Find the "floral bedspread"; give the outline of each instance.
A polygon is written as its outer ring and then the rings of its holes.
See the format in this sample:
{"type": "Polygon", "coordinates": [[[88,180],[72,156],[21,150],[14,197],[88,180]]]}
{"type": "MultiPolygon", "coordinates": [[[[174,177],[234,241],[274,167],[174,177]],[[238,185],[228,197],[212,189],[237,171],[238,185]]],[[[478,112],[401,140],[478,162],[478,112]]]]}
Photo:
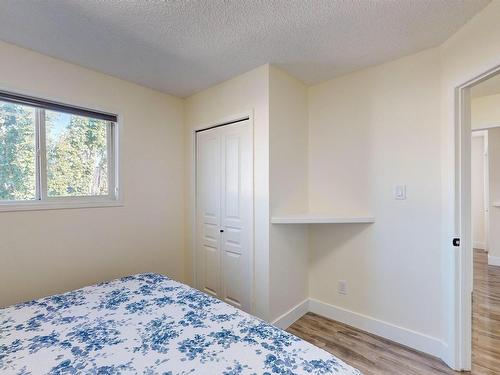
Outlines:
{"type": "Polygon", "coordinates": [[[119,374],[123,373],[144,374],[322,374],[357,375],[361,373],[328,353],[296,337],[203,293],[158,274],[139,274],[65,293],[0,309],[0,374],[119,374]]]}

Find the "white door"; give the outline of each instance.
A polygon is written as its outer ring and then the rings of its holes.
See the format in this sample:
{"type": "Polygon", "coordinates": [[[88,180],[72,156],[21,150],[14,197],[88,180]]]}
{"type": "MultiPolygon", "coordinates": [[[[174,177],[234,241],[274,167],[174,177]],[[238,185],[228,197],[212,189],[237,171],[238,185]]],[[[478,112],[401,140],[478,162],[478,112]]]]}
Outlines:
{"type": "Polygon", "coordinates": [[[196,288],[212,295],[245,311],[250,312],[252,307],[253,263],[253,164],[252,128],[248,119],[239,122],[197,132],[196,139],[197,210],[196,224],[197,228],[196,249],[196,288]]]}

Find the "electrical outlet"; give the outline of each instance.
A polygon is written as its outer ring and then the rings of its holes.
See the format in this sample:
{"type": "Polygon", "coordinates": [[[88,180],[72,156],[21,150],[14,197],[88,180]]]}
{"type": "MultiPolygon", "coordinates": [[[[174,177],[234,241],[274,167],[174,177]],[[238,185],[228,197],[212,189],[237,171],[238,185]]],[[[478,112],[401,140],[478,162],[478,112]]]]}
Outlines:
{"type": "Polygon", "coordinates": [[[339,294],[347,295],[348,290],[347,285],[347,281],[345,280],[339,280],[338,283],[338,289],[337,289],[339,294]]]}

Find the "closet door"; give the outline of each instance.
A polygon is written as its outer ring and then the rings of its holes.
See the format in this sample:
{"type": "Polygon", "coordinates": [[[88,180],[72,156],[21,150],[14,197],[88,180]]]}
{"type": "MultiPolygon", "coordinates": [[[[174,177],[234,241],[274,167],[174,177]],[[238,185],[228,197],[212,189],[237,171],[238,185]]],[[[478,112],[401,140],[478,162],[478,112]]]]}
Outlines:
{"type": "Polygon", "coordinates": [[[222,151],[221,162],[221,227],[222,231],[221,236],[222,276],[222,300],[250,313],[251,305],[253,250],[252,244],[253,222],[252,218],[253,206],[253,159],[251,127],[248,120],[231,125],[220,127],[222,151]]]}
{"type": "Polygon", "coordinates": [[[217,297],[221,295],[220,229],[221,195],[221,164],[220,160],[221,146],[221,137],[216,128],[197,133],[197,159],[196,163],[197,179],[196,195],[197,199],[197,211],[196,226],[197,230],[196,239],[196,288],[217,297]]]}
{"type": "Polygon", "coordinates": [[[246,311],[251,313],[253,262],[253,162],[252,129],[248,120],[215,128],[197,133],[197,235],[196,274],[197,288],[246,311]]]}

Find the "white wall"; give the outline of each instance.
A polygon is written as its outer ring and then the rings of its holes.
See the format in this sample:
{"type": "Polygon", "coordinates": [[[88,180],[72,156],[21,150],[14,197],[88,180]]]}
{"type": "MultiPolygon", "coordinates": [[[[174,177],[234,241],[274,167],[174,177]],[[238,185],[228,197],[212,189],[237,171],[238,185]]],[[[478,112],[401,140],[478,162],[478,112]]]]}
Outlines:
{"type": "Polygon", "coordinates": [[[147,271],[158,271],[180,280],[184,280],[183,173],[183,102],[176,98],[8,44],[0,42],[0,89],[16,91],[63,102],[118,113],[124,120],[120,131],[122,190],[124,207],[18,212],[0,212],[0,307],[18,302],[68,290],[124,275],[147,271]]]}
{"type": "Polygon", "coordinates": [[[488,129],[488,149],[489,171],[489,193],[490,197],[489,214],[489,222],[490,228],[488,250],[489,263],[492,265],[500,266],[500,231],[497,229],[500,228],[500,128],[488,129]]]}
{"type": "Polygon", "coordinates": [[[484,136],[472,136],[471,155],[471,170],[472,216],[473,238],[473,244],[474,248],[485,249],[486,243],[485,220],[485,181],[484,166],[485,162],[484,149],[484,136]]]}
{"type": "Polygon", "coordinates": [[[471,128],[476,129],[487,128],[493,126],[500,126],[500,94],[495,95],[491,95],[472,98],[471,103],[471,128]]]}
{"type": "MultiPolygon", "coordinates": [[[[271,215],[276,214],[304,212],[308,210],[308,189],[307,176],[308,164],[307,89],[305,85],[291,76],[275,67],[271,66],[269,80],[269,95],[270,161],[270,207],[271,215]]],[[[270,229],[270,320],[277,318],[302,302],[308,297],[308,270],[309,248],[309,233],[307,225],[281,225],[271,224],[270,229]]]]}
{"type": "Polygon", "coordinates": [[[184,130],[186,185],[192,189],[186,192],[186,244],[186,274],[188,282],[192,284],[193,270],[193,238],[192,233],[193,208],[194,200],[193,173],[194,169],[193,154],[194,145],[193,138],[193,130],[200,127],[218,124],[220,121],[248,111],[253,112],[254,130],[254,190],[255,200],[254,204],[255,258],[255,314],[262,318],[268,318],[269,314],[269,66],[265,65],[194,95],[186,99],[185,112],[185,132],[184,130]]]}
{"type": "Polygon", "coordinates": [[[314,86],[309,89],[309,193],[311,210],[331,212],[340,216],[347,215],[373,214],[377,222],[372,225],[324,225],[311,227],[310,297],[358,314],[410,330],[438,342],[442,336],[440,315],[441,283],[440,240],[440,166],[435,157],[440,154],[439,123],[440,119],[439,50],[433,49],[409,57],[355,73],[314,86]],[[408,200],[394,201],[393,190],[396,184],[407,184],[408,200]],[[348,295],[337,294],[337,280],[346,280],[348,284],[348,295]]]}

